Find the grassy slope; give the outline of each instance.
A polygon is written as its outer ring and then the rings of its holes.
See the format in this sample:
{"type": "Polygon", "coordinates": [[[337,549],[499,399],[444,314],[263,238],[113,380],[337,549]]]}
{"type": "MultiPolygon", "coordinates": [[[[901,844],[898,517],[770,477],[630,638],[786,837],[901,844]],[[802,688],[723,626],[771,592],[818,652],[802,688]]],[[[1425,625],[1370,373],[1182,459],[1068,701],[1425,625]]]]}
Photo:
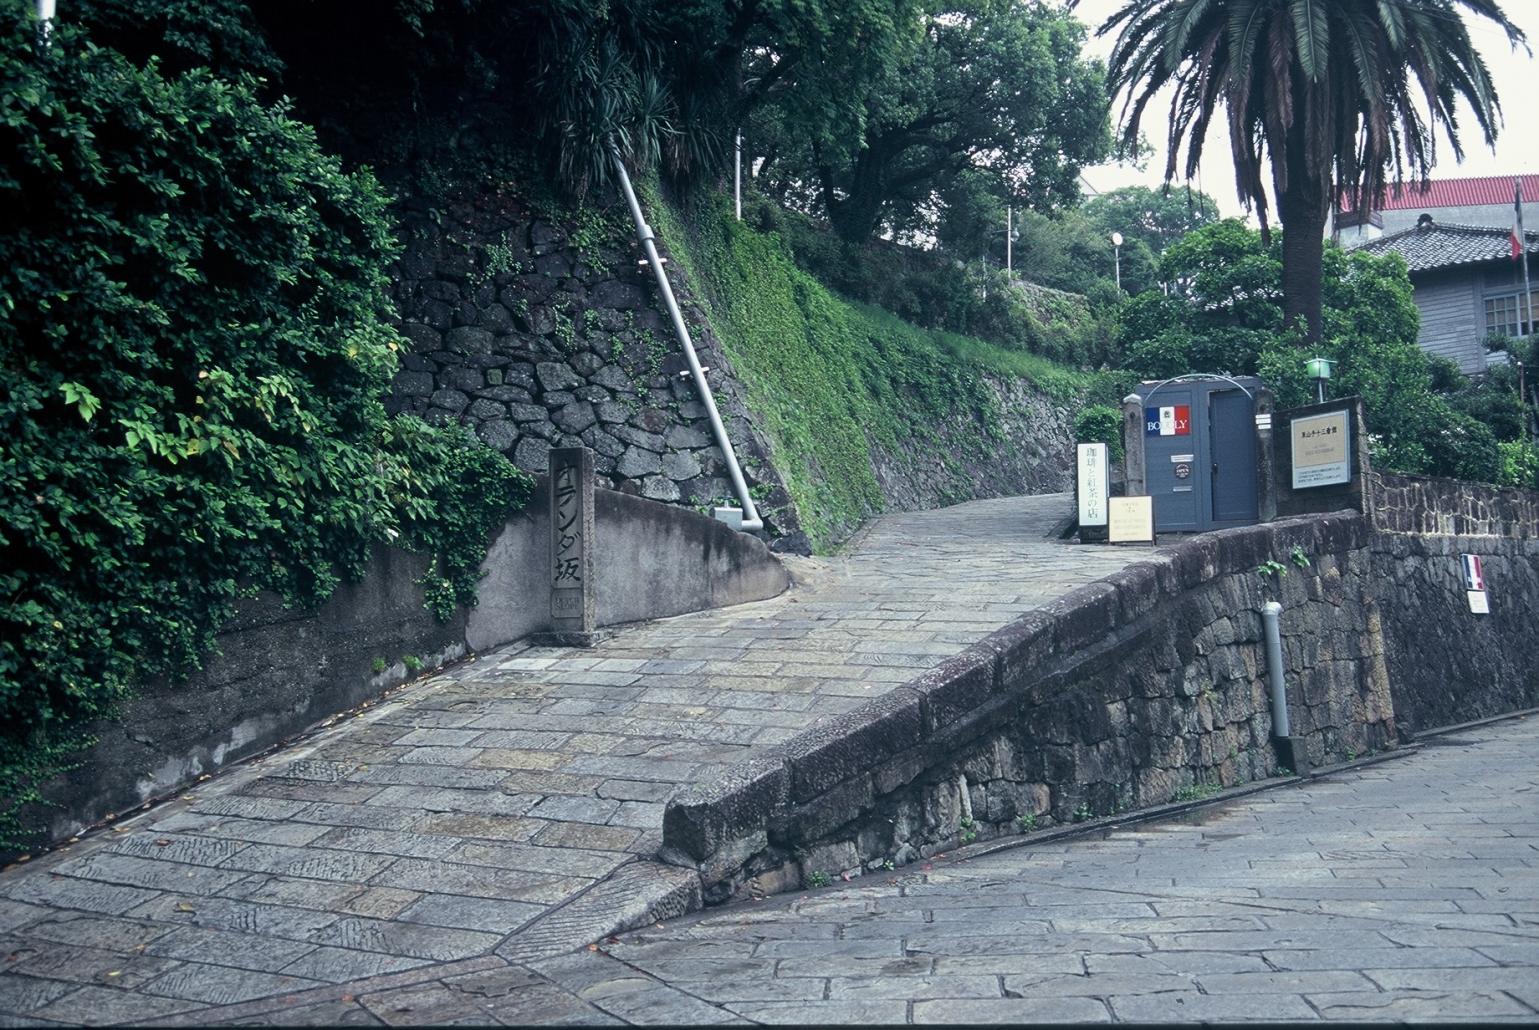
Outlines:
{"type": "Polygon", "coordinates": [[[999,412],[982,376],[989,374],[1026,379],[1047,395],[1066,402],[1084,395],[1095,378],[1023,352],[1009,351],[977,339],[916,327],[881,309],[852,304],[834,294],[796,266],[777,235],[760,233],[730,218],[719,206],[692,212],[688,220],[652,193],[646,205],[658,232],[697,290],[703,289],[711,320],[776,448],[777,462],[817,551],[829,550],[884,504],[873,470],[871,446],[894,447],[907,440],[930,437],[929,426],[970,411],[983,429],[980,448],[999,438],[999,412]]]}

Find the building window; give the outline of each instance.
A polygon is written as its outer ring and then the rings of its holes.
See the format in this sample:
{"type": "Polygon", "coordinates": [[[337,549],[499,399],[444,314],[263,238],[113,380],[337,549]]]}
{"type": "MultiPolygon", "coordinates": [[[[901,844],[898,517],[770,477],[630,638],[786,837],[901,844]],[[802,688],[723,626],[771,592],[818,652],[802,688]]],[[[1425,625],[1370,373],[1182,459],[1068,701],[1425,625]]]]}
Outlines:
{"type": "MultiPolygon", "coordinates": [[[[1485,306],[1486,334],[1519,337],[1527,336],[1531,330],[1528,324],[1529,311],[1520,292],[1503,296],[1487,297],[1484,302],[1485,306]]],[[[1539,321],[1539,291],[1535,291],[1531,297],[1537,321],[1539,321]]]]}

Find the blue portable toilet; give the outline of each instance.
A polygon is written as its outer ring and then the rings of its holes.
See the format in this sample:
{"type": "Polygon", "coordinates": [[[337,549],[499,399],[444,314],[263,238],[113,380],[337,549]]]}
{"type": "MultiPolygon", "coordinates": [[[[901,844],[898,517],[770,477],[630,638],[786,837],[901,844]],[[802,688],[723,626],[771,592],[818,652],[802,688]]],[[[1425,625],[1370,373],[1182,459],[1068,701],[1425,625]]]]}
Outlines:
{"type": "Polygon", "coordinates": [[[1197,531],[1254,524],[1259,521],[1259,488],[1255,397],[1264,384],[1258,378],[1193,375],[1140,383],[1133,393],[1144,411],[1142,442],[1144,451],[1146,491],[1152,497],[1156,532],[1197,531]]]}

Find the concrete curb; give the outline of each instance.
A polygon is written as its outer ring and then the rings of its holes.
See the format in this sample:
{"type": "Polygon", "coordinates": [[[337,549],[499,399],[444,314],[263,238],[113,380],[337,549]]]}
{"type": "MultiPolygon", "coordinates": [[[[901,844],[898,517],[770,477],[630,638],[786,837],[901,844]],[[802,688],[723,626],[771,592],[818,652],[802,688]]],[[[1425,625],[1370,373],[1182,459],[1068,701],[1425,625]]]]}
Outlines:
{"type": "Polygon", "coordinates": [[[1539,706],[1486,717],[1465,722],[1418,731],[1413,734],[1413,740],[1452,734],[1504,721],[1525,718],[1531,715],[1539,715],[1539,706]]]}

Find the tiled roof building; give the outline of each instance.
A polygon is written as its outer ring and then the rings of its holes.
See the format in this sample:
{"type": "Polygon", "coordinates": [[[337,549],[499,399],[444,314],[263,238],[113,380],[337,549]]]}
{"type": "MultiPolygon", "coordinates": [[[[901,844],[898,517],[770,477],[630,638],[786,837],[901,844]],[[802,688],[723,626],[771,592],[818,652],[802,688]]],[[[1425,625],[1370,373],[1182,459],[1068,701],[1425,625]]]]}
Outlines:
{"type": "MultiPolygon", "coordinates": [[[[1506,224],[1496,227],[1441,223],[1426,215],[1419,226],[1355,244],[1352,249],[1382,254],[1392,252],[1400,254],[1409,266],[1415,301],[1421,315],[1420,344],[1426,351],[1455,360],[1466,373],[1482,372],[1488,363],[1486,339],[1495,336],[1519,337],[1530,334],[1530,307],[1524,297],[1523,264],[1512,257],[1511,215],[1513,202],[1508,192],[1506,224]]],[[[1539,231],[1528,231],[1525,224],[1525,247],[1529,254],[1531,276],[1539,272],[1539,231]]],[[[1539,293],[1533,297],[1534,309],[1539,311],[1539,293]]]]}

